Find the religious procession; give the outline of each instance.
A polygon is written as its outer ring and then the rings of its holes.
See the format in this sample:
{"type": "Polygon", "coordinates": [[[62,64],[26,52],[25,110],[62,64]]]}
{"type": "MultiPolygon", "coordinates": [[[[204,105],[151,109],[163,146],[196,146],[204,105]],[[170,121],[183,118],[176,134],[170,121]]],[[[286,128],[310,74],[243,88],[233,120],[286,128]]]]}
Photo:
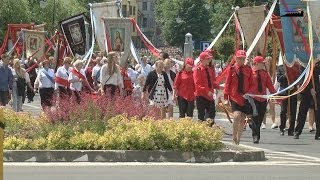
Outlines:
{"type": "Polygon", "coordinates": [[[184,48],[167,46],[156,48],[141,29],[135,19],[124,17],[121,1],[88,4],[90,8],[90,36],[86,27],[87,17],[82,14],[68,18],[60,22],[60,28],[50,37],[43,26],[32,24],[9,24],[0,51],[1,56],[0,73],[0,95],[1,105],[16,112],[24,112],[23,104],[33,103],[35,96],[40,95],[41,111],[50,113],[86,102],[88,98],[93,101],[115,103],[120,97],[123,107],[128,103],[140,103],[142,107],[151,107],[148,111],[152,112],[157,119],[190,118],[197,122],[207,122],[209,127],[217,127],[223,129],[215,120],[217,111],[224,112],[232,128],[232,140],[235,145],[240,145],[242,133],[250,128],[252,132],[252,143],[259,144],[262,135],[261,130],[266,128],[266,119],[272,119],[271,129],[278,129],[279,136],[292,136],[295,140],[302,136],[308,115],[309,131],[315,132],[314,139],[320,141],[320,66],[319,45],[320,31],[316,26],[319,20],[312,12],[318,11],[319,2],[315,1],[306,3],[299,0],[280,0],[280,16],[274,14],[277,0],[268,6],[244,7],[235,7],[234,11],[215,39],[205,48],[199,52],[193,52],[192,32],[185,35],[184,48]],[[235,46],[231,57],[226,63],[220,63],[216,61],[217,50],[214,46],[229,25],[234,27],[235,46]],[[135,31],[145,48],[136,48],[131,37],[135,31]],[[272,55],[266,57],[267,43],[270,38],[272,55]],[[252,18],[258,19],[259,26],[250,24],[252,18]],[[178,111],[178,117],[174,117],[174,108],[178,111]],[[276,109],[280,109],[280,113],[276,113],[276,109]],[[250,13],[256,13],[255,17],[250,13]],[[234,24],[230,23],[234,19],[234,24]],[[280,121],[276,122],[277,117],[280,121]]]}

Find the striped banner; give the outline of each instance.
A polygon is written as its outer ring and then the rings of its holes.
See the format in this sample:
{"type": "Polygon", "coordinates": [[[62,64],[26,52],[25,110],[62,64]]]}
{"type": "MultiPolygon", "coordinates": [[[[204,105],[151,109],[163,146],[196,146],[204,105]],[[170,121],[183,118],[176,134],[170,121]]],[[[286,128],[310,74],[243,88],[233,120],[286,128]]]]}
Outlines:
{"type": "Polygon", "coordinates": [[[39,60],[43,57],[45,50],[44,48],[40,48],[44,45],[45,41],[45,36],[46,32],[42,31],[27,30],[23,30],[24,39],[26,52],[26,57],[28,58],[32,56],[38,60],[39,60]]]}

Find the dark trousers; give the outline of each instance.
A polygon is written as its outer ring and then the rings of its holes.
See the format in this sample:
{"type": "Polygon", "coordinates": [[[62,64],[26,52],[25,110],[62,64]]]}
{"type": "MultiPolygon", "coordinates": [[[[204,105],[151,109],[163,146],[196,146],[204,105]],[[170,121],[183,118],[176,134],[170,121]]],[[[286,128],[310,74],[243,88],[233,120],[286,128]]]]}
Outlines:
{"type": "Polygon", "coordinates": [[[179,112],[179,116],[180,118],[184,118],[187,113],[187,117],[193,117],[194,105],[194,101],[188,101],[185,99],[179,96],[178,95],[177,101],[178,99],[179,112]]]}
{"type": "Polygon", "coordinates": [[[262,102],[255,100],[254,100],[256,107],[256,108],[258,112],[258,116],[254,116],[252,120],[251,129],[252,127],[252,135],[253,137],[256,136],[258,137],[258,140],[260,140],[260,128],[264,118],[266,112],[267,106],[267,101],[263,102],[262,102]]]}
{"type": "Polygon", "coordinates": [[[72,94],[72,90],[71,92],[70,88],[66,88],[66,87],[59,86],[58,89],[59,87],[59,98],[64,100],[70,98],[72,94]]]}
{"type": "MultiPolygon", "coordinates": [[[[27,97],[29,101],[33,101],[33,99],[35,95],[34,91],[30,88],[29,87],[28,85],[27,87],[27,97]]],[[[30,78],[30,82],[32,87],[34,87],[35,78],[30,78]]]]}
{"type": "Polygon", "coordinates": [[[289,97],[291,98],[286,99],[283,100],[281,105],[280,120],[281,118],[280,127],[279,126],[281,132],[282,131],[285,129],[286,125],[287,116],[288,104],[289,99],[290,99],[290,114],[289,125],[288,134],[292,134],[294,131],[295,123],[296,119],[297,105],[297,97],[296,95],[294,96],[289,97]]]}
{"type": "Polygon", "coordinates": [[[316,128],[316,132],[315,137],[320,137],[320,107],[319,104],[316,112],[315,110],[315,118],[316,128]]]}
{"type": "Polygon", "coordinates": [[[105,93],[109,92],[113,98],[114,95],[115,97],[115,93],[118,88],[117,87],[117,86],[110,84],[106,84],[105,86],[104,84],[104,89],[105,93]]]}
{"type": "MultiPolygon", "coordinates": [[[[311,93],[309,93],[303,92],[305,93],[301,93],[301,100],[300,104],[299,109],[297,120],[297,126],[295,128],[295,133],[299,135],[301,134],[305,124],[307,116],[307,114],[309,110],[312,106],[313,99],[311,93]]],[[[316,112],[315,113],[316,115],[316,112]]]]}
{"type": "Polygon", "coordinates": [[[40,88],[39,92],[41,100],[41,105],[44,110],[47,107],[51,107],[53,102],[54,88],[40,88]]]}
{"type": "Polygon", "coordinates": [[[79,104],[80,104],[81,100],[81,92],[77,91],[73,91],[73,93],[75,97],[76,102],[79,104]]]}
{"type": "Polygon", "coordinates": [[[0,91],[0,100],[1,106],[6,106],[8,104],[9,100],[9,91],[0,91]]]}
{"type": "Polygon", "coordinates": [[[215,102],[213,99],[212,101],[208,100],[205,98],[201,96],[197,97],[196,98],[196,103],[198,111],[198,119],[204,121],[205,119],[205,112],[207,111],[208,114],[210,119],[214,119],[215,117],[215,102]]]}

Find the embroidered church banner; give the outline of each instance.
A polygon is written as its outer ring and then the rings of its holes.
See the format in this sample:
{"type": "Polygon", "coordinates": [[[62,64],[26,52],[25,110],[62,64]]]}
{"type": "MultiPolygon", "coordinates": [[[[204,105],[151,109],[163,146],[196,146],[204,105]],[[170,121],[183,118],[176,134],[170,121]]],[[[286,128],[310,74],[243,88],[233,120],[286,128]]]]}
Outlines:
{"type": "MultiPolygon", "coordinates": [[[[299,0],[281,0],[280,8],[280,12],[283,32],[283,36],[285,52],[285,63],[291,66],[297,61],[305,67],[309,61],[309,57],[303,42],[303,36],[307,44],[309,47],[308,34],[308,19],[306,7],[306,2],[302,2],[299,0]]],[[[313,56],[316,57],[320,54],[320,46],[319,39],[316,34],[316,30],[319,28],[313,28],[313,32],[314,33],[313,38],[314,39],[313,56]]],[[[312,15],[312,19],[319,19],[319,13],[314,12],[319,11],[318,7],[317,9],[313,9],[312,15]]],[[[317,24],[317,22],[313,22],[313,27],[317,24]]]]}
{"type": "Polygon", "coordinates": [[[119,17],[120,17],[115,1],[113,2],[108,2],[96,3],[92,4],[92,10],[94,14],[96,24],[95,31],[96,39],[101,52],[105,52],[106,50],[105,40],[104,23],[102,18],[119,17]]]}
{"type": "Polygon", "coordinates": [[[113,51],[119,52],[121,55],[120,63],[122,66],[124,62],[125,63],[129,56],[130,52],[130,42],[132,30],[132,26],[131,22],[129,18],[103,18],[104,22],[105,38],[108,38],[113,51]]]}
{"type": "Polygon", "coordinates": [[[82,14],[71,17],[71,18],[61,21],[60,25],[63,33],[71,50],[74,57],[77,56],[81,56],[85,55],[86,51],[86,39],[85,20],[85,16],[82,14]]]}
{"type": "Polygon", "coordinates": [[[45,36],[46,32],[42,31],[28,30],[22,30],[25,44],[26,56],[28,58],[32,56],[38,60],[39,60],[43,57],[45,50],[45,48],[43,48],[45,41],[45,36]]]}
{"type": "MultiPolygon", "coordinates": [[[[241,27],[243,31],[247,48],[248,46],[249,48],[252,43],[263,23],[265,19],[265,10],[264,6],[255,6],[251,7],[246,7],[240,8],[238,12],[238,16],[240,21],[241,27]]],[[[256,55],[259,51],[259,53],[263,53],[264,48],[265,44],[265,35],[262,35],[253,51],[256,55]]]]}

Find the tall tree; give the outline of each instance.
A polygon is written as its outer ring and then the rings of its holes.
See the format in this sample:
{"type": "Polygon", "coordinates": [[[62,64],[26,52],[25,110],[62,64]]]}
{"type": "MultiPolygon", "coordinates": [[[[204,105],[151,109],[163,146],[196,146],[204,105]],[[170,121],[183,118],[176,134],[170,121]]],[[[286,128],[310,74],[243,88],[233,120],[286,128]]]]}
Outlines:
{"type": "Polygon", "coordinates": [[[30,21],[31,16],[31,12],[29,8],[29,4],[28,0],[0,0],[0,38],[2,42],[7,29],[7,24],[21,23],[25,23],[25,22],[29,23],[30,21]]]}
{"type": "Polygon", "coordinates": [[[183,46],[186,32],[192,33],[194,41],[206,40],[210,37],[210,33],[209,12],[205,7],[205,0],[196,0],[198,1],[190,0],[158,0],[156,3],[156,19],[160,26],[162,36],[166,42],[170,45],[179,46],[183,46]]]}

